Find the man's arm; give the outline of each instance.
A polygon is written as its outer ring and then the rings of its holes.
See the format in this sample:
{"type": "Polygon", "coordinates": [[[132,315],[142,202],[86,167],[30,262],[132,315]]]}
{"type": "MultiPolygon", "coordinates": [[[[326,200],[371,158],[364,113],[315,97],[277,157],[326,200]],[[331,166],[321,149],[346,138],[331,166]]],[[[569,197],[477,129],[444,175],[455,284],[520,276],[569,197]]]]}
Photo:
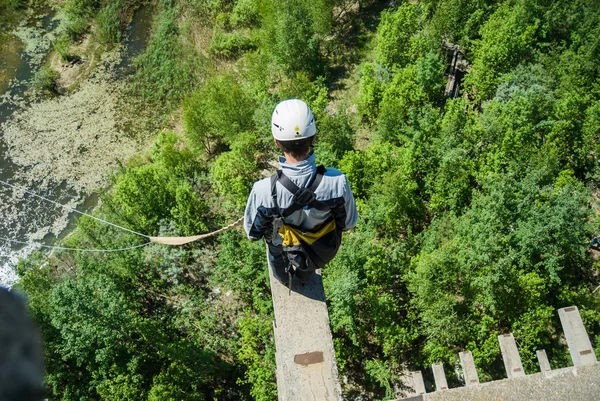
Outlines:
{"type": "Polygon", "coordinates": [[[347,179],[345,179],[344,190],[344,206],[346,214],[345,224],[344,231],[349,230],[355,227],[357,222],[358,216],[355,200],[347,179]]]}
{"type": "Polygon", "coordinates": [[[244,217],[244,228],[248,238],[252,241],[256,241],[260,239],[271,230],[273,219],[273,214],[271,210],[264,205],[264,195],[258,187],[259,182],[256,182],[253,186],[246,205],[244,217]]]}

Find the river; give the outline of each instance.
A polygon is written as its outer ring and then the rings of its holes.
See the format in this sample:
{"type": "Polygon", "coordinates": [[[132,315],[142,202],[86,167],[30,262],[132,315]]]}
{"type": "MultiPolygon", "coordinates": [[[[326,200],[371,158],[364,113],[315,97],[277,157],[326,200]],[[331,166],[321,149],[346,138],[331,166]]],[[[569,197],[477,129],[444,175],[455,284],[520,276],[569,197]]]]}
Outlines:
{"type": "MultiPolygon", "coordinates": [[[[87,73],[78,83],[76,89],[54,97],[37,96],[31,90],[32,79],[43,64],[47,62],[55,32],[60,23],[53,13],[43,12],[33,16],[15,31],[11,45],[5,47],[7,54],[2,54],[0,67],[9,79],[0,80],[0,180],[22,188],[20,191],[0,184],[0,285],[10,286],[18,280],[14,269],[19,258],[36,249],[36,245],[24,245],[6,240],[51,244],[71,231],[75,223],[73,214],[62,208],[43,201],[24,192],[27,189],[59,203],[86,211],[94,208],[98,198],[95,192],[106,186],[106,174],[116,168],[118,162],[124,162],[143,148],[143,141],[136,140],[134,133],[124,131],[124,117],[117,106],[127,77],[131,72],[131,60],[144,49],[149,37],[152,15],[151,7],[142,7],[134,12],[132,21],[126,30],[124,44],[105,52],[90,52],[86,65],[80,66],[87,73]]],[[[69,74],[71,66],[62,66],[62,72],[69,74]]]]}

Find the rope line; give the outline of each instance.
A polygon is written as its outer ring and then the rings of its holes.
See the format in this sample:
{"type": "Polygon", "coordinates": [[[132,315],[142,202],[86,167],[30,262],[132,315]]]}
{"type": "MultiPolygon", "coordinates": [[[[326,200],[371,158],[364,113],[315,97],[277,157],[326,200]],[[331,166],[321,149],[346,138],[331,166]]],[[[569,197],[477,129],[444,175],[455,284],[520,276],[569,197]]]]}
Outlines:
{"type": "Polygon", "coordinates": [[[0,237],[0,239],[9,242],[26,245],[35,245],[43,248],[89,252],[114,252],[130,250],[143,247],[152,243],[157,243],[169,245],[181,245],[202,239],[208,238],[214,236],[230,229],[238,225],[243,221],[244,217],[241,217],[234,222],[224,227],[212,232],[195,236],[181,237],[152,237],[132,230],[99,218],[62,204],[28,190],[22,186],[14,185],[0,179],[0,183],[15,190],[20,190],[26,193],[50,203],[73,212],[80,214],[100,222],[145,238],[149,239],[150,241],[140,245],[130,247],[115,249],[94,249],[72,248],[46,245],[35,242],[26,242],[0,237]]]}
{"type": "Polygon", "coordinates": [[[34,242],[26,242],[0,237],[0,239],[5,241],[25,245],[33,245],[44,248],[60,250],[65,250],[87,252],[117,252],[131,250],[143,247],[151,244],[151,242],[147,242],[143,244],[124,248],[114,249],[92,249],[76,248],[72,248],[56,246],[45,245],[40,243],[34,242]]]}
{"type": "Polygon", "coordinates": [[[86,216],[95,220],[109,225],[123,230],[137,235],[146,238],[150,238],[150,236],[140,233],[118,225],[99,218],[80,211],[47,198],[30,191],[25,188],[21,186],[17,186],[4,181],[0,179],[0,183],[6,186],[10,187],[15,190],[21,190],[33,196],[73,212],[86,216]]]}
{"type": "Polygon", "coordinates": [[[242,223],[244,217],[240,217],[239,219],[232,223],[224,227],[210,233],[200,235],[184,237],[149,237],[151,242],[164,244],[171,245],[182,245],[191,242],[211,237],[221,233],[230,229],[242,223]]]}

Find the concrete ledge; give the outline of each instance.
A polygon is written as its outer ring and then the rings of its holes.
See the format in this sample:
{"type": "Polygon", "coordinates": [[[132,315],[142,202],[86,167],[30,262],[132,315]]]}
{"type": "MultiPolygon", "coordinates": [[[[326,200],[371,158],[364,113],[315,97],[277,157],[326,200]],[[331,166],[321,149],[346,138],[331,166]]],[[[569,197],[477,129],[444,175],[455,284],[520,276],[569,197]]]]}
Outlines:
{"type": "Polygon", "coordinates": [[[318,270],[311,282],[303,286],[296,280],[290,293],[287,287],[274,278],[270,267],[269,269],[271,289],[275,314],[274,333],[276,352],[278,401],[342,401],[342,393],[339,380],[327,308],[321,276],[318,270]]]}
{"type": "Polygon", "coordinates": [[[484,383],[470,387],[464,387],[451,389],[441,392],[428,393],[421,396],[423,401],[462,401],[466,400],[489,401],[594,401],[600,400],[600,363],[592,365],[582,366],[559,369],[515,378],[484,383]]]}

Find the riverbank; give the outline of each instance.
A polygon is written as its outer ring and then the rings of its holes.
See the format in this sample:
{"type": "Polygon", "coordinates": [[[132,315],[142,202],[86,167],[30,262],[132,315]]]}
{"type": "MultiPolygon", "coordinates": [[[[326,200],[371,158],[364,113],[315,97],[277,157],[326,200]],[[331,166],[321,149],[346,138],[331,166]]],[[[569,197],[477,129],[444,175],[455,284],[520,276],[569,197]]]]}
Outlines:
{"type": "MultiPolygon", "coordinates": [[[[56,53],[48,55],[49,46],[42,47],[33,40],[28,41],[31,35],[15,35],[25,43],[19,56],[28,68],[20,79],[13,77],[10,86],[2,95],[4,113],[0,122],[0,178],[31,191],[48,197],[54,201],[74,207],[85,202],[93,192],[107,186],[107,177],[129,158],[142,150],[148,136],[133,131],[136,117],[121,110],[123,104],[127,103],[125,92],[128,76],[124,69],[143,48],[150,22],[145,20],[146,25],[138,26],[137,31],[131,29],[124,45],[118,45],[109,50],[88,38],[77,45],[85,59],[72,67],[58,61],[56,53]],[[59,96],[41,96],[31,91],[32,78],[43,60],[50,58],[49,65],[60,73],[57,80],[59,96]]],[[[0,236],[22,242],[41,241],[51,243],[64,234],[72,218],[66,209],[42,202],[19,191],[0,187],[0,195],[4,201],[0,206],[0,214],[3,218],[3,224],[0,228],[0,236]]],[[[0,285],[11,285],[18,279],[13,271],[19,256],[25,256],[32,248],[4,242],[0,246],[0,285]]],[[[53,33],[36,30],[36,36],[45,38],[53,33]]],[[[21,28],[16,32],[30,32],[21,28]]]]}

